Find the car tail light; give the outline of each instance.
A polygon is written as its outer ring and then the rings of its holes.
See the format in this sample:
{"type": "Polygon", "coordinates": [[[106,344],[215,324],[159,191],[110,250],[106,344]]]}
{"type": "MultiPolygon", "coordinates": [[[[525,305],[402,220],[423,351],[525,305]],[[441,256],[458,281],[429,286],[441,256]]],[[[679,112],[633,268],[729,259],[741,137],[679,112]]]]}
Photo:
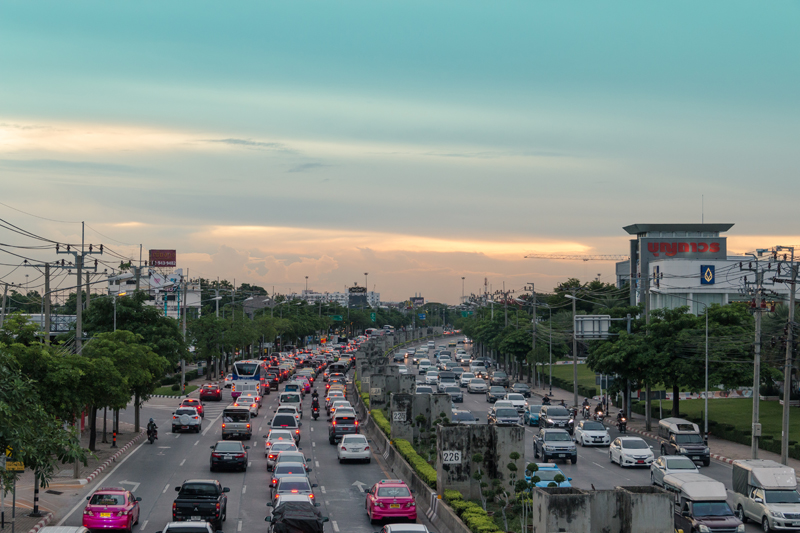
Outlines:
{"type": "Polygon", "coordinates": [[[222,454],[215,452],[211,453],[212,457],[218,458],[222,457],[222,454]]]}
{"type": "Polygon", "coordinates": [[[334,427],[336,425],[336,421],[333,421],[332,424],[334,427]]]}
{"type": "Polygon", "coordinates": [[[218,517],[220,514],[220,503],[216,503],[215,510],[215,515],[218,517]]]}
{"type": "Polygon", "coordinates": [[[173,503],[173,507],[172,505],[173,513],[174,514],[175,514],[177,507],[176,503],[174,501],[173,503]]]}
{"type": "Polygon", "coordinates": [[[222,425],[223,430],[225,428],[226,426],[226,425],[224,422],[222,425]]]}
{"type": "Polygon", "coordinates": [[[276,487],[277,481],[274,477],[271,481],[271,485],[276,487]]]}
{"type": "Polygon", "coordinates": [[[252,407],[256,407],[256,404],[255,403],[250,406],[252,407]]]}
{"type": "Polygon", "coordinates": [[[268,459],[275,459],[275,455],[271,454],[269,456],[268,454],[268,459]]]}
{"type": "Polygon", "coordinates": [[[382,502],[378,500],[375,501],[375,506],[383,508],[384,506],[382,502]]]}
{"type": "Polygon", "coordinates": [[[238,458],[243,458],[247,455],[243,453],[239,454],[236,454],[235,457],[238,458]]]}
{"type": "Polygon", "coordinates": [[[296,435],[297,433],[299,436],[300,431],[299,433],[299,429],[297,429],[296,431],[296,435]]]}
{"type": "Polygon", "coordinates": [[[197,416],[194,416],[193,419],[195,420],[197,420],[201,417],[197,416]]]}
{"type": "Polygon", "coordinates": [[[296,489],[291,490],[292,493],[296,493],[300,492],[296,489]]]}
{"type": "Polygon", "coordinates": [[[412,500],[406,504],[406,507],[415,507],[415,501],[412,500]]]}
{"type": "Polygon", "coordinates": [[[359,424],[359,422],[357,421],[355,421],[355,426],[358,426],[359,424]]]}
{"type": "Polygon", "coordinates": [[[84,509],[83,514],[89,516],[94,516],[93,512],[90,510],[84,509]]]}
{"type": "Polygon", "coordinates": [[[126,516],[128,514],[127,511],[126,511],[122,510],[124,511],[120,511],[115,515],[118,517],[126,516]]]}
{"type": "Polygon", "coordinates": [[[342,450],[340,451],[347,451],[347,448],[344,446],[343,445],[340,449],[342,450]]]}
{"type": "Polygon", "coordinates": [[[246,427],[249,428],[252,426],[249,424],[247,424],[246,427]]]}

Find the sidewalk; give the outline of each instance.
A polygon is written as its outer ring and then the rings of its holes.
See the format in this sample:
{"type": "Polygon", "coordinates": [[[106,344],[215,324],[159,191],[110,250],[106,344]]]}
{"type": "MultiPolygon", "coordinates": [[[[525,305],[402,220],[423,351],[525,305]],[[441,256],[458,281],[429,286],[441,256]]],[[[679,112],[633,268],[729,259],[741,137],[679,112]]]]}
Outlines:
{"type": "MultiPolygon", "coordinates": [[[[712,432],[709,437],[708,445],[711,451],[712,459],[725,463],[730,463],[735,460],[742,459],[751,459],[751,447],[749,446],[714,437],[712,432]]],[[[659,441],[655,431],[645,432],[645,416],[630,412],[628,419],[628,427],[630,431],[659,441]]],[[[570,406],[573,400],[573,393],[553,386],[553,392],[550,396],[553,404],[558,403],[563,399],[570,406]]],[[[780,462],[780,455],[759,448],[758,458],[780,462]]],[[[787,465],[793,468],[800,474],[800,460],[789,457],[787,465]]],[[[549,391],[549,385],[541,389],[532,388],[534,395],[541,397],[544,393],[549,391]]],[[[657,428],[658,419],[651,419],[651,430],[657,428]]],[[[612,405],[609,411],[615,416],[619,409],[612,405]]],[[[588,398],[593,408],[599,400],[588,398]]],[[[584,397],[579,395],[579,403],[583,403],[584,397]]]]}

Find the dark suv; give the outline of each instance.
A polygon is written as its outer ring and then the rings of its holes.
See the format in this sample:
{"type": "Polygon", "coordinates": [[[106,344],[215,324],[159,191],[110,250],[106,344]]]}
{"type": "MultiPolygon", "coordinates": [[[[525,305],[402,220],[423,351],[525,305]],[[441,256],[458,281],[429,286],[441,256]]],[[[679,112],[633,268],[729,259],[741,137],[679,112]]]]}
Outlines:
{"type": "Polygon", "coordinates": [[[266,381],[268,385],[268,390],[273,390],[277,391],[279,387],[280,381],[279,375],[276,373],[269,373],[267,376],[266,381]]]}
{"type": "Polygon", "coordinates": [[[334,416],[329,427],[329,443],[333,445],[340,441],[344,435],[354,434],[358,434],[359,432],[358,422],[352,412],[334,416]]]}
{"type": "Polygon", "coordinates": [[[570,435],[564,429],[546,429],[542,428],[537,435],[534,436],[533,446],[534,456],[536,458],[542,457],[543,461],[547,462],[551,459],[559,459],[570,460],[573,464],[577,463],[577,448],[570,435]]]}
{"type": "Polygon", "coordinates": [[[492,374],[490,381],[490,385],[502,386],[507,388],[509,385],[509,377],[505,372],[497,371],[492,374]]]}

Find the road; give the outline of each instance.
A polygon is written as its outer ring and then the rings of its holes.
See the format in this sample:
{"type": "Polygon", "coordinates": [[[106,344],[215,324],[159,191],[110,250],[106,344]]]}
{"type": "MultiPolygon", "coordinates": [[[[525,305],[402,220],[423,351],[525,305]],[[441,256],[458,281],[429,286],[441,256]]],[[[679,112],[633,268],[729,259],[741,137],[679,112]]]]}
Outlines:
{"type": "MultiPolygon", "coordinates": [[[[269,513],[266,504],[269,500],[269,476],[264,455],[264,440],[272,414],[277,406],[278,395],[274,392],[265,397],[258,417],[254,419],[253,439],[244,443],[250,446],[247,472],[209,472],[210,446],[220,439],[222,409],[231,402],[230,392],[225,390],[222,402],[205,401],[205,416],[200,434],[189,433],[175,434],[170,432],[172,412],[179,401],[171,399],[151,399],[143,409],[142,421],[154,418],[159,428],[159,439],[152,445],[146,442],[133,448],[126,458],[107,474],[102,475],[89,486],[90,490],[73,499],[66,514],[58,515],[59,525],[80,526],[86,496],[98,487],[121,486],[133,490],[134,494],[142,498],[139,525],[134,527],[135,532],[155,533],[171,520],[171,507],[176,493],[174,489],[187,479],[218,479],[224,487],[229,487],[227,520],[223,531],[232,532],[262,530],[265,526],[264,519],[269,513]]],[[[300,447],[312,464],[311,481],[318,484],[315,495],[323,515],[331,518],[325,529],[337,533],[341,531],[370,533],[380,528],[370,524],[364,508],[364,491],[380,479],[391,478],[381,456],[375,456],[369,464],[338,464],[335,447],[329,444],[327,436],[328,421],[324,416],[315,421],[310,418],[310,395],[303,400],[305,417],[302,421],[300,447]]],[[[120,415],[123,420],[132,422],[132,408],[120,415]]],[[[426,524],[421,512],[418,521],[426,524]]]]}

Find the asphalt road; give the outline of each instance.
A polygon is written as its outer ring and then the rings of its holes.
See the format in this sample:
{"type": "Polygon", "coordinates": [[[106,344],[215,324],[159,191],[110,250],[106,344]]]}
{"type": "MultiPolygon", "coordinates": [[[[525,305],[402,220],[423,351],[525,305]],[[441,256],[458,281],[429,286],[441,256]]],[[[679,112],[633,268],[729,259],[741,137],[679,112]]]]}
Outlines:
{"type": "MultiPolygon", "coordinates": [[[[269,474],[266,469],[263,435],[267,435],[269,420],[277,406],[278,396],[275,392],[265,397],[258,416],[254,421],[253,440],[243,442],[251,447],[248,453],[249,466],[246,472],[209,472],[210,447],[221,438],[221,412],[231,401],[230,392],[226,389],[221,402],[205,401],[205,416],[200,434],[189,433],[171,434],[171,415],[179,400],[167,399],[151,399],[143,409],[142,421],[154,418],[159,428],[159,439],[152,445],[146,442],[137,446],[110,472],[102,475],[89,486],[89,490],[71,501],[67,513],[58,515],[59,525],[80,526],[86,496],[98,487],[121,486],[130,489],[142,499],[139,525],[133,530],[149,533],[160,531],[171,519],[171,507],[176,494],[174,488],[187,479],[218,479],[224,487],[229,487],[227,519],[223,531],[232,532],[261,530],[265,528],[264,518],[269,514],[269,474]]],[[[379,480],[392,477],[380,456],[373,456],[371,463],[338,463],[336,448],[328,443],[328,422],[324,416],[315,421],[310,418],[310,395],[304,399],[304,417],[302,421],[300,446],[312,466],[309,478],[316,484],[315,497],[320,504],[323,515],[331,519],[325,526],[326,531],[368,533],[378,530],[380,526],[370,524],[364,506],[365,496],[363,491],[379,480]]],[[[120,414],[125,422],[134,418],[131,408],[120,414]]],[[[435,531],[420,512],[418,521],[435,531]]],[[[324,385],[320,383],[318,389],[322,395],[324,385]]]]}

